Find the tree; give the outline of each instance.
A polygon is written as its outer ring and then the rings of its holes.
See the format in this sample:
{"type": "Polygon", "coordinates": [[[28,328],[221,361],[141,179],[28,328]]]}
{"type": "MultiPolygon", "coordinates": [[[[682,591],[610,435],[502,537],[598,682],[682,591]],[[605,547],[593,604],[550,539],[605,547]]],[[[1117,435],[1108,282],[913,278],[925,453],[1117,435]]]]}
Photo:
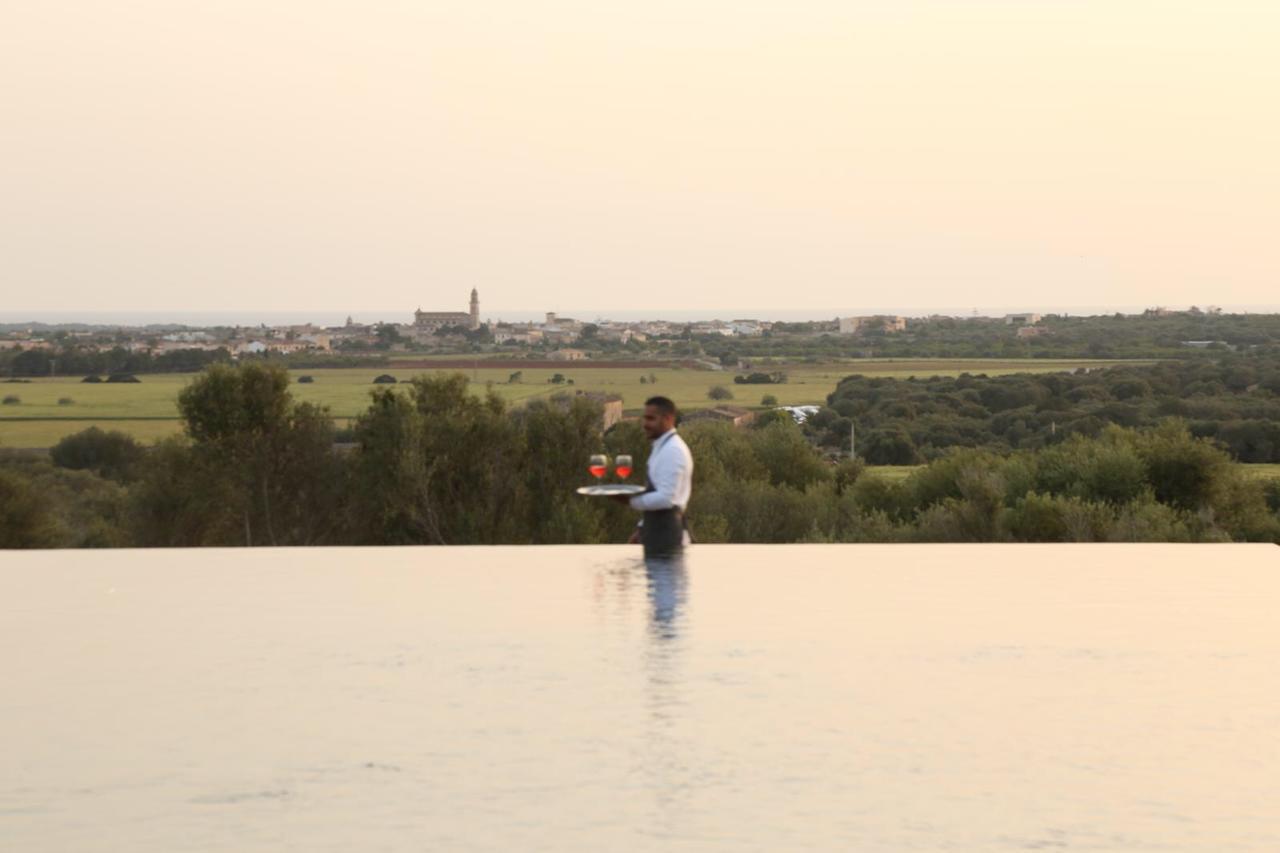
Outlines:
{"type": "Polygon", "coordinates": [[[508,413],[502,400],[491,393],[481,400],[470,394],[465,375],[415,377],[408,395],[375,390],[371,409],[356,422],[355,435],[358,446],[353,456],[351,527],[356,541],[383,544],[428,544],[592,541],[599,538],[603,507],[580,499],[566,485],[582,479],[584,460],[600,446],[600,404],[578,397],[533,402],[516,413],[508,413]]]}
{"type": "Polygon", "coordinates": [[[712,400],[719,401],[733,399],[734,395],[730,390],[723,386],[717,386],[710,387],[707,393],[707,397],[712,400]]]}
{"type": "Polygon", "coordinates": [[[39,349],[30,349],[19,353],[12,361],[10,367],[13,376],[46,376],[51,374],[53,370],[53,357],[47,350],[39,349]]]}
{"type": "Polygon", "coordinates": [[[771,394],[766,394],[761,399],[761,406],[775,407],[778,405],[778,401],[777,397],[771,394]]]}
{"type": "Polygon", "coordinates": [[[377,325],[375,329],[375,334],[378,340],[377,345],[381,348],[388,348],[392,345],[404,342],[404,338],[395,324],[382,323],[377,325]]]}
{"type": "Polygon", "coordinates": [[[288,391],[289,379],[285,369],[255,362],[235,367],[215,364],[181,391],[178,403],[189,441],[167,444],[154,473],[136,487],[141,540],[156,545],[171,538],[166,526],[214,506],[209,522],[193,526],[199,544],[289,545],[323,543],[341,535],[334,523],[340,494],[341,466],[333,451],[333,423],[325,408],[294,401],[288,391]]]}

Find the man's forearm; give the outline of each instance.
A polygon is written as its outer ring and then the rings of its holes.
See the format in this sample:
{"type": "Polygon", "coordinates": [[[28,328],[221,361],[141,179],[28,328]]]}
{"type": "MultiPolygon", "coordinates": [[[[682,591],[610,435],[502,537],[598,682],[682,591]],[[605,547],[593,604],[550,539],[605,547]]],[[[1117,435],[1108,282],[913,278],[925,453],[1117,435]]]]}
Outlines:
{"type": "Polygon", "coordinates": [[[637,511],[653,511],[673,508],[674,504],[668,496],[657,490],[636,495],[630,499],[630,506],[637,511]]]}

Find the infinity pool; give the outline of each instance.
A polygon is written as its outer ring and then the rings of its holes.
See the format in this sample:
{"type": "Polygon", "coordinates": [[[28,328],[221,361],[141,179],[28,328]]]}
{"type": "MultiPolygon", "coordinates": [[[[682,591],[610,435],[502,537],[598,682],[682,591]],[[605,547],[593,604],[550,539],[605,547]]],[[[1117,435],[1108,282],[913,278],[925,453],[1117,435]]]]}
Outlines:
{"type": "Polygon", "coordinates": [[[1280,850],[1280,550],[1272,546],[807,546],[696,546],[683,564],[646,564],[625,547],[0,552],[0,848],[16,851],[261,851],[1004,850],[1177,851],[1280,850]]]}

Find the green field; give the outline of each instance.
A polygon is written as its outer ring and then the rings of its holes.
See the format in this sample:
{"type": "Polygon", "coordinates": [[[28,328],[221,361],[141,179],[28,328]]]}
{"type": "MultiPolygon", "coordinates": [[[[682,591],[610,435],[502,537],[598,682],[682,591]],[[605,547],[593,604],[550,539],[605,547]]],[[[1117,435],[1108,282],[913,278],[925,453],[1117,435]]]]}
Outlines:
{"type": "MultiPolygon", "coordinates": [[[[905,466],[869,466],[865,469],[867,474],[884,478],[894,482],[903,480],[925,466],[905,466]]],[[[1249,477],[1261,479],[1280,479],[1280,464],[1261,463],[1253,464],[1243,464],[1239,465],[1249,477]]]]}
{"type": "MultiPolygon", "coordinates": [[[[515,368],[485,367],[482,359],[476,368],[462,371],[471,378],[477,394],[489,387],[513,404],[563,391],[579,390],[620,395],[627,409],[637,410],[648,395],[665,394],[686,410],[709,406],[707,390],[721,384],[735,393],[731,404],[758,407],[764,394],[773,394],[782,405],[821,404],[841,378],[856,373],[894,377],[957,375],[962,372],[996,374],[1052,372],[1113,365],[1121,362],[1078,360],[952,360],[945,359],[865,360],[822,364],[770,365],[770,370],[784,369],[790,380],[782,385],[733,385],[733,372],[680,368],[576,367],[571,362],[556,368],[523,368],[522,382],[509,385],[508,378],[515,368]],[[574,382],[573,386],[552,384],[547,381],[558,371],[574,382]],[[641,383],[641,377],[656,376],[656,384],[641,383]]],[[[197,374],[153,374],[141,376],[138,384],[84,384],[77,377],[38,379],[22,383],[0,383],[0,397],[16,395],[21,403],[0,406],[0,447],[48,447],[67,435],[92,425],[124,431],[146,441],[179,431],[176,395],[197,374]],[[59,405],[59,398],[71,398],[71,404],[59,405]]],[[[394,365],[362,368],[292,370],[293,375],[310,374],[316,382],[291,386],[295,397],[327,406],[337,419],[353,418],[366,408],[373,377],[386,371],[401,380],[429,371],[419,368],[405,368],[394,365]]]]}
{"type": "Polygon", "coordinates": [[[925,466],[907,465],[896,466],[892,465],[884,465],[882,466],[869,466],[865,469],[866,474],[883,478],[895,482],[903,480],[925,466]]]}

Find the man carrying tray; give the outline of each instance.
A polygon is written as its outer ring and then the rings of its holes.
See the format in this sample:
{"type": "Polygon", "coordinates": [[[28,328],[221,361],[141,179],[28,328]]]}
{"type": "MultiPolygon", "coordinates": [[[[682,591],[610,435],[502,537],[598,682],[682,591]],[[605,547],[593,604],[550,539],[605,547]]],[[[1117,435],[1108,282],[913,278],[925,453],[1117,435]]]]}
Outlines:
{"type": "Polygon", "coordinates": [[[691,495],[693,461],[689,448],[675,430],[676,406],[668,397],[656,396],[646,400],[641,424],[646,436],[651,442],[651,450],[648,458],[646,492],[632,496],[618,495],[615,500],[628,502],[633,509],[643,512],[643,517],[630,541],[643,544],[645,556],[658,556],[678,553],[690,540],[684,515],[691,495]]]}

